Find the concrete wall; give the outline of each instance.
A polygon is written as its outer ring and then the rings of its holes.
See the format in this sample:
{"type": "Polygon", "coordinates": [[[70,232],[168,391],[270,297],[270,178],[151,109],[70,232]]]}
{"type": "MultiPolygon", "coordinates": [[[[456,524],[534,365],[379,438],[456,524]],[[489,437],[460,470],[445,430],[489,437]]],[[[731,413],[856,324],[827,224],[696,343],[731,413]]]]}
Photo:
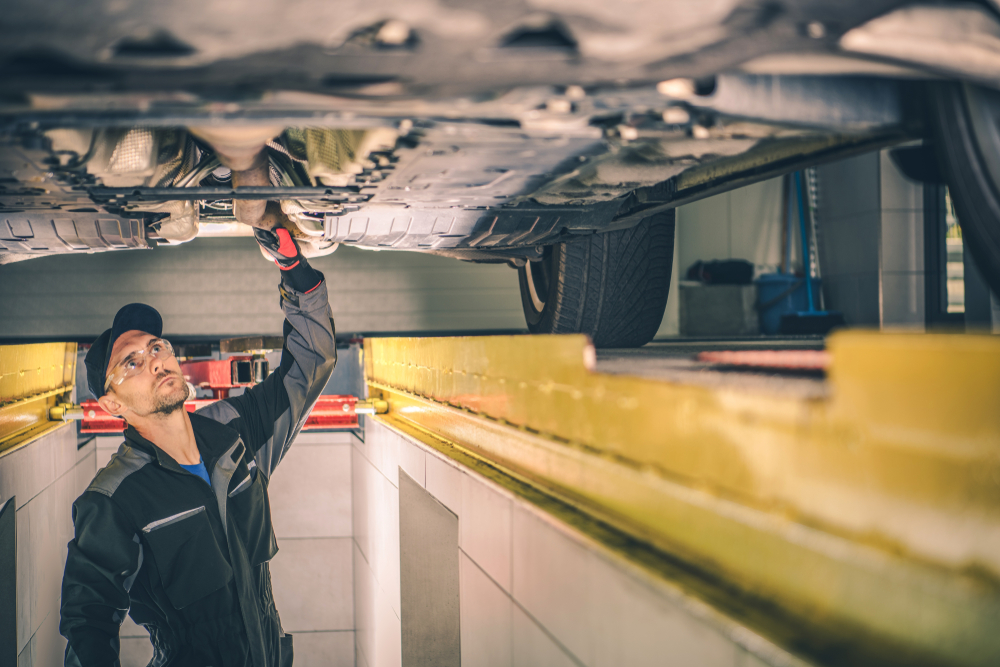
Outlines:
{"type": "Polygon", "coordinates": [[[461,661],[465,667],[530,665],[541,666],[698,665],[702,667],[759,667],[769,662],[748,650],[740,641],[763,641],[723,620],[667,583],[653,580],[538,509],[429,448],[370,419],[363,438],[354,438],[352,467],[354,500],[357,665],[371,667],[406,665],[401,649],[400,576],[400,513],[400,478],[404,472],[458,518],[458,563],[460,582],[461,661]]]}
{"type": "Polygon", "coordinates": [[[16,497],[17,571],[17,667],[56,667],[63,664],[65,640],[58,634],[60,590],[68,543],[73,535],[71,504],[90,482],[96,471],[96,452],[93,440],[79,447],[75,426],[71,424],[57,429],[28,444],[0,455],[0,506],[11,497],[16,497]]]}

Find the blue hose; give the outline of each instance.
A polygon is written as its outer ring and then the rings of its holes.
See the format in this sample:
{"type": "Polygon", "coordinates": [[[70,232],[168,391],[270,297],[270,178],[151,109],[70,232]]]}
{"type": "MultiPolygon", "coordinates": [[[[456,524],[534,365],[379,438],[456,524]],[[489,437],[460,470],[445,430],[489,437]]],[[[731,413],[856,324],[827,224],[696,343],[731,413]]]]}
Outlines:
{"type": "Polygon", "coordinates": [[[808,303],[808,312],[813,313],[817,312],[813,300],[813,291],[809,258],[810,254],[806,225],[805,208],[802,186],[802,171],[794,172],[794,178],[799,211],[800,224],[803,258],[803,265],[805,277],[808,303]]]}

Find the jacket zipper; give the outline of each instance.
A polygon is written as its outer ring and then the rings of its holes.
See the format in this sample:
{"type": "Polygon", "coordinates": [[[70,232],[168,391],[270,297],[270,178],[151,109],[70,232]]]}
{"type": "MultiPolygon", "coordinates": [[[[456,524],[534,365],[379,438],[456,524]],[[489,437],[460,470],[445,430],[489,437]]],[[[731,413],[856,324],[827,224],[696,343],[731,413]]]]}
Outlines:
{"type": "Polygon", "coordinates": [[[238,484],[228,495],[231,498],[241,492],[246,486],[254,481],[254,477],[253,473],[256,466],[255,460],[248,465],[248,476],[238,484]]]}
{"type": "Polygon", "coordinates": [[[197,508],[185,511],[150,523],[142,529],[142,533],[146,534],[185,519],[193,516],[206,510],[205,505],[197,508]]]}

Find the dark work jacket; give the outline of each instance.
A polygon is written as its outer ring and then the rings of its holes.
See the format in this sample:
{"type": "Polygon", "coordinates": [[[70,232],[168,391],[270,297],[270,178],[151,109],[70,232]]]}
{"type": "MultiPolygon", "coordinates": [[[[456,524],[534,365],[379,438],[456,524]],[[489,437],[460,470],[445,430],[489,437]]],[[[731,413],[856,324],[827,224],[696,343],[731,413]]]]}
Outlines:
{"type": "Polygon", "coordinates": [[[67,638],[66,665],[109,666],[119,665],[119,629],[126,613],[151,633],[155,666],[280,667],[291,664],[291,636],[284,634],[272,596],[268,562],[278,551],[271,523],[267,490],[269,478],[291,444],[332,373],[336,358],[333,326],[325,282],[307,295],[282,289],[282,308],[286,316],[284,348],[280,365],[264,382],[235,397],[216,402],[190,416],[195,438],[212,483],[211,487],[129,426],[123,445],[73,505],[75,537],[69,544],[62,589],[60,633],[67,638]]]}

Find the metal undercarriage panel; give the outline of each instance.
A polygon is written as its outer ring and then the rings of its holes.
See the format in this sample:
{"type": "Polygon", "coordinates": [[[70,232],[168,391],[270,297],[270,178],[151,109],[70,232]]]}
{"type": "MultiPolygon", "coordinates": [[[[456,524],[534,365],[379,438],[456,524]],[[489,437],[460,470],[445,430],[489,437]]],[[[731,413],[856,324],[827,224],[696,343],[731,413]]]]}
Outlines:
{"type": "MultiPolygon", "coordinates": [[[[237,199],[275,200],[319,253],[339,244],[440,253],[477,261],[522,261],[568,236],[626,228],[659,211],[812,164],[922,136],[921,81],[934,67],[869,61],[841,46],[841,37],[907,5],[899,0],[834,3],[804,0],[779,5],[742,0],[642,2],[616,7],[594,2],[446,3],[263,2],[253,13],[236,13],[222,0],[174,0],[154,6],[123,0],[46,4],[16,0],[6,8],[0,51],[0,249],[21,255],[131,247],[233,233],[237,199]],[[269,143],[273,188],[235,191],[224,183],[205,181],[213,147],[203,134],[273,126],[275,132],[390,133],[396,145],[358,158],[333,180],[319,180],[313,158],[269,143]],[[189,132],[192,137],[171,160],[202,159],[187,181],[163,179],[163,164],[125,172],[110,167],[127,134],[159,149],[189,132]],[[756,74],[766,58],[794,55],[809,67],[810,57],[835,61],[852,75],[756,74]],[[103,169],[82,165],[104,141],[103,169]]],[[[982,34],[997,22],[980,10],[982,34]]]]}
{"type": "MultiPolygon", "coordinates": [[[[136,174],[104,173],[72,166],[82,148],[68,160],[53,140],[65,124],[51,119],[35,127],[13,122],[0,153],[0,245],[9,252],[39,254],[147,245],[144,236],[154,240],[163,205],[174,200],[202,201],[201,230],[207,234],[236,220],[225,206],[206,210],[205,203],[251,198],[291,200],[312,220],[310,234],[317,243],[344,243],[372,248],[426,251],[481,261],[533,258],[538,246],[557,242],[569,235],[627,227],[660,210],[825,160],[894,143],[916,135],[920,128],[906,114],[902,89],[890,85],[873,88],[865,79],[843,79],[829,96],[834,105],[845,97],[869,102],[853,106],[851,117],[832,119],[800,112],[797,123],[748,120],[691,105],[679,107],[651,89],[606,92],[571,100],[550,90],[528,90],[466,111],[467,117],[459,120],[368,117],[368,126],[395,123],[396,147],[370,156],[369,165],[345,176],[342,186],[329,186],[305,176],[303,182],[237,190],[192,182],[182,187],[164,187],[153,180],[155,164],[136,174]],[[64,241],[69,226],[110,229],[112,220],[124,231],[118,235],[71,234],[75,238],[95,238],[93,242],[64,241]],[[677,123],[670,110],[681,111],[688,120],[677,123]],[[545,99],[567,102],[565,106],[545,105],[545,99]]],[[[775,87],[771,77],[718,78],[716,93],[701,100],[707,106],[716,96],[725,107],[727,91],[735,87],[775,87]]],[[[140,132],[150,146],[159,146],[185,130],[176,126],[140,132]]],[[[81,146],[105,136],[128,137],[129,127],[83,129],[81,146]]],[[[121,143],[103,150],[110,165],[127,144],[121,143]]],[[[278,127],[294,118],[270,118],[278,127]]],[[[787,93],[786,116],[796,97],[787,93]]]]}

